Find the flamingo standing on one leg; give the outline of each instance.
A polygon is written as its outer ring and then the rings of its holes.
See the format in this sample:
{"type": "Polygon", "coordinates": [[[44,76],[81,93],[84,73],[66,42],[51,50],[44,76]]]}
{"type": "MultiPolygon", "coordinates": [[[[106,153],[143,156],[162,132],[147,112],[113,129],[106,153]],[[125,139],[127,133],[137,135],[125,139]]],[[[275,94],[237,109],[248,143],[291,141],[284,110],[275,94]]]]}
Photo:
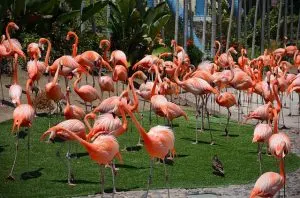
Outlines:
{"type": "Polygon", "coordinates": [[[269,139],[272,134],[272,129],[270,125],[271,124],[266,124],[260,123],[255,127],[252,142],[254,143],[258,143],[258,158],[260,170],[260,175],[262,172],[262,168],[261,159],[262,161],[261,151],[262,145],[260,144],[268,142],[269,139]]]}
{"type": "MultiPolygon", "coordinates": [[[[31,79],[28,79],[26,83],[26,90],[27,100],[28,104],[21,104],[16,107],[13,113],[13,123],[12,132],[14,132],[17,127],[16,144],[15,155],[13,164],[11,170],[9,174],[8,179],[15,180],[13,176],[13,172],[15,164],[17,159],[18,148],[19,136],[18,138],[19,128],[22,127],[27,127],[27,128],[31,127],[33,119],[34,119],[35,112],[32,106],[32,102],[29,91],[30,87],[33,83],[31,79]]],[[[30,142],[30,133],[28,129],[28,152],[29,154],[30,142]]],[[[28,159],[28,164],[29,162],[29,157],[28,159]]]]}
{"type": "MultiPolygon", "coordinates": [[[[116,91],[117,95],[119,95],[118,92],[119,94],[118,87],[118,81],[123,81],[123,83],[125,83],[127,81],[128,77],[128,72],[126,67],[122,65],[116,65],[114,68],[114,70],[112,76],[113,81],[116,82],[116,91]]],[[[123,85],[123,90],[124,88],[124,84],[123,85]]]]}
{"type": "MultiPolygon", "coordinates": [[[[152,174],[153,164],[154,158],[158,158],[162,160],[163,160],[165,169],[165,176],[166,186],[168,183],[168,179],[166,167],[165,162],[165,158],[166,156],[170,151],[174,156],[175,152],[174,146],[175,138],[173,132],[170,128],[163,126],[159,126],[153,127],[149,130],[148,134],[145,130],[140,124],[137,120],[135,116],[123,102],[119,102],[119,108],[129,114],[129,115],[136,126],[137,129],[142,138],[143,138],[146,150],[150,156],[150,172],[148,182],[147,191],[145,195],[145,197],[147,197],[149,190],[150,184],[152,180],[152,174]]],[[[167,185],[168,191],[168,197],[170,197],[169,188],[167,185]]]]}
{"type": "Polygon", "coordinates": [[[233,94],[229,92],[225,92],[220,94],[218,93],[216,96],[216,101],[219,105],[227,108],[228,114],[227,121],[225,129],[225,135],[228,136],[228,132],[227,128],[229,123],[229,120],[231,116],[230,107],[235,106],[233,105],[237,105],[236,99],[234,95],[235,94],[233,94]]]}

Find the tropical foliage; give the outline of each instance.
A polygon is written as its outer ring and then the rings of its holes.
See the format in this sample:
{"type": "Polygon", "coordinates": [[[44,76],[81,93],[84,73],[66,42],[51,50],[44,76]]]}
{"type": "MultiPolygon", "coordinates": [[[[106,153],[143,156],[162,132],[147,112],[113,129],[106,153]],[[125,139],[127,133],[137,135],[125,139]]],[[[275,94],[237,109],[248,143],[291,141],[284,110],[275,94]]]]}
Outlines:
{"type": "Polygon", "coordinates": [[[170,13],[168,5],[164,2],[159,4],[155,7],[149,9],[146,5],[146,1],[136,0],[118,0],[114,3],[110,2],[111,9],[111,13],[110,17],[109,26],[111,30],[112,49],[120,49],[124,51],[129,57],[128,58],[129,62],[132,63],[141,58],[147,53],[151,53],[153,49],[154,41],[156,37],[162,28],[168,21],[170,17],[170,13]]]}

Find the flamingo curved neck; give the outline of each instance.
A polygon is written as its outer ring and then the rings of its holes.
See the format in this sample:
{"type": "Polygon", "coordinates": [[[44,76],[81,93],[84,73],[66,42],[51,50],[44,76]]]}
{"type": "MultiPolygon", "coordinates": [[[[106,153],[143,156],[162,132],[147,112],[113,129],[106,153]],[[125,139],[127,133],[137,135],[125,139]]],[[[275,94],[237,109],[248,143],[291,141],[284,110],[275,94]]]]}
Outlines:
{"type": "Polygon", "coordinates": [[[52,46],[51,42],[47,39],[46,41],[48,45],[47,48],[47,50],[45,59],[44,63],[45,61],[45,66],[48,67],[49,65],[50,51],[51,53],[52,46]]]}
{"type": "Polygon", "coordinates": [[[123,106],[125,112],[127,112],[131,118],[133,122],[137,128],[140,135],[141,135],[145,142],[145,144],[149,144],[147,145],[151,144],[151,141],[149,137],[148,136],[148,135],[145,130],[140,124],[137,120],[134,114],[125,106],[123,106]]]}
{"type": "Polygon", "coordinates": [[[10,27],[13,27],[13,24],[11,23],[9,23],[6,28],[6,36],[8,40],[11,50],[13,50],[13,44],[12,44],[9,31],[10,27]]]}
{"type": "Polygon", "coordinates": [[[78,84],[82,77],[80,76],[74,83],[73,85],[74,87],[75,92],[78,93],[79,91],[79,89],[78,84]]]}
{"type": "Polygon", "coordinates": [[[26,83],[26,93],[28,105],[32,106],[32,100],[31,99],[29,90],[32,83],[32,80],[30,79],[28,79],[26,83]]]}
{"type": "Polygon", "coordinates": [[[280,174],[283,179],[283,183],[285,184],[286,180],[285,169],[284,164],[284,160],[282,157],[280,160],[280,174]]]}
{"type": "Polygon", "coordinates": [[[15,55],[13,69],[13,73],[14,71],[13,76],[13,84],[18,84],[18,62],[17,58],[18,60],[18,56],[16,53],[15,55]]]}

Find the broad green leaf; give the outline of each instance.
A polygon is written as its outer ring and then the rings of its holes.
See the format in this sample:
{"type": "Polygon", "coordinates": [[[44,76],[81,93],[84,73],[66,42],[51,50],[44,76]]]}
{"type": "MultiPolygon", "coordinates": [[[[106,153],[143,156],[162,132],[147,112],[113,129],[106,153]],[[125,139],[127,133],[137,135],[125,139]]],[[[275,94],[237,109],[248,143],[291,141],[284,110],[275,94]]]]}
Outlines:
{"type": "Polygon", "coordinates": [[[165,26],[168,21],[170,17],[170,15],[164,15],[164,16],[160,18],[152,24],[151,23],[149,35],[153,40],[155,38],[158,33],[162,28],[164,26],[165,26]]]}
{"type": "Polygon", "coordinates": [[[108,3],[108,1],[99,1],[93,5],[90,5],[86,7],[83,9],[82,18],[81,17],[82,22],[83,22],[89,19],[96,13],[103,9],[108,3]]]}
{"type": "Polygon", "coordinates": [[[80,10],[76,10],[66,13],[64,13],[60,15],[57,17],[57,21],[61,23],[65,23],[72,20],[78,18],[76,17],[80,17],[80,10]]]}

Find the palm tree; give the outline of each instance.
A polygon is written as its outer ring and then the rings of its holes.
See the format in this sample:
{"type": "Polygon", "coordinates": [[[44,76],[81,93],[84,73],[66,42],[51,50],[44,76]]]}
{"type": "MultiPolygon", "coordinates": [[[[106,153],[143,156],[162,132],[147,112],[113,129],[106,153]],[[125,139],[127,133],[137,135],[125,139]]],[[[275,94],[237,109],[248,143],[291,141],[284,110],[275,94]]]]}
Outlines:
{"type": "Polygon", "coordinates": [[[294,17],[293,9],[294,5],[293,4],[293,0],[291,0],[291,6],[290,21],[290,39],[293,40],[293,30],[294,20],[293,15],[294,17]]]}
{"type": "Polygon", "coordinates": [[[179,16],[179,0],[176,0],[176,5],[175,20],[175,33],[174,38],[177,44],[178,40],[178,30],[179,16]]]}
{"type": "Polygon", "coordinates": [[[189,38],[192,39],[193,39],[193,19],[192,4],[192,0],[189,0],[188,3],[189,17],[189,24],[190,28],[189,26],[190,31],[189,34],[190,32],[189,38]]]}
{"type": "Polygon", "coordinates": [[[231,36],[231,29],[233,16],[234,8],[234,0],[232,0],[231,3],[231,9],[229,21],[229,25],[227,33],[226,49],[226,51],[228,50],[231,36]]]}
{"type": "Polygon", "coordinates": [[[281,22],[282,8],[283,0],[280,0],[279,5],[279,11],[277,25],[276,39],[276,43],[280,42],[279,41],[279,34],[281,22]]]}
{"type": "Polygon", "coordinates": [[[218,0],[218,17],[219,31],[219,41],[221,39],[222,35],[222,0],[218,0]]]}
{"type": "Polygon", "coordinates": [[[297,30],[296,37],[296,44],[298,44],[299,35],[300,23],[300,11],[299,9],[298,20],[297,30]]]}
{"type": "Polygon", "coordinates": [[[213,57],[215,52],[214,48],[214,44],[216,37],[216,0],[212,0],[211,2],[212,6],[212,28],[211,43],[211,57],[213,57]]]}
{"type": "Polygon", "coordinates": [[[186,0],[184,0],[184,49],[186,52],[187,48],[187,43],[188,27],[188,1],[186,0]]]}
{"type": "Polygon", "coordinates": [[[237,36],[238,42],[240,41],[241,33],[241,19],[242,5],[242,0],[239,0],[238,3],[238,18],[237,23],[238,21],[237,36]]]}
{"type": "Polygon", "coordinates": [[[244,2],[244,38],[246,39],[245,43],[245,47],[247,47],[247,35],[248,37],[247,28],[247,24],[248,26],[247,21],[247,9],[246,0],[242,1],[244,2]]]}
{"type": "Polygon", "coordinates": [[[269,48],[270,42],[270,20],[269,22],[270,18],[270,0],[267,0],[266,16],[266,20],[267,26],[266,24],[267,32],[267,44],[269,48]]]}
{"type": "Polygon", "coordinates": [[[255,39],[256,29],[257,17],[259,2],[259,0],[257,0],[256,3],[255,12],[254,23],[253,28],[252,43],[251,55],[251,59],[255,58],[254,57],[255,47],[255,39]]]}
{"type": "Polygon", "coordinates": [[[284,18],[284,36],[287,36],[287,19],[288,5],[288,0],[286,0],[284,1],[285,5],[284,18]]]}
{"type": "Polygon", "coordinates": [[[205,43],[206,39],[205,41],[206,37],[206,23],[207,7],[207,0],[204,0],[204,12],[203,25],[202,34],[203,50],[205,55],[205,45],[206,41],[205,43]]]}
{"type": "Polygon", "coordinates": [[[261,24],[261,55],[264,51],[264,43],[265,37],[264,39],[265,35],[265,14],[266,4],[266,0],[262,0],[262,9],[261,24]]]}

